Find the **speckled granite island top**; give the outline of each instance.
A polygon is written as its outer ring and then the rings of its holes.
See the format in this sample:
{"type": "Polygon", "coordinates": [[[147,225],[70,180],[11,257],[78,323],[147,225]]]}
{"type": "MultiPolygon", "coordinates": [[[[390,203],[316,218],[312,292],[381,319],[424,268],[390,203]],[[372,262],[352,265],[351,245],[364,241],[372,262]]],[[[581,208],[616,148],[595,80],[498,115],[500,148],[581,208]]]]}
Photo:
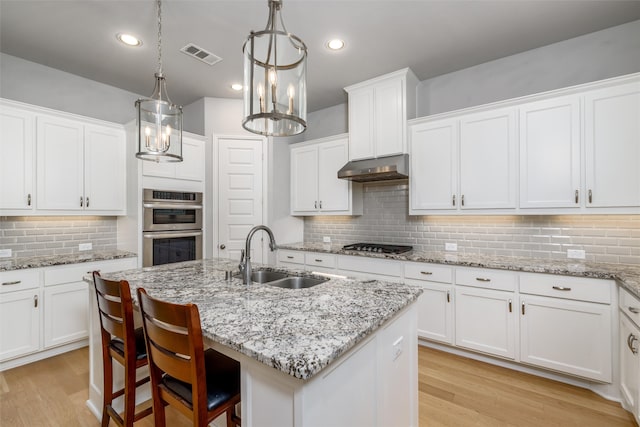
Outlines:
{"type": "MultiPolygon", "coordinates": [[[[332,279],[314,287],[306,289],[283,289],[263,284],[243,285],[240,278],[224,279],[226,270],[237,270],[237,262],[215,259],[179,263],[114,273],[105,273],[103,277],[115,280],[125,279],[129,281],[133,294],[138,287],[144,287],[149,295],[167,301],[179,303],[191,302],[198,305],[204,336],[276,369],[300,379],[309,379],[418,298],[422,290],[414,286],[370,280],[332,279]]],[[[299,275],[310,275],[299,270],[285,269],[299,275]]]]}
{"type": "Polygon", "coordinates": [[[103,261],[127,258],[136,257],[136,254],[131,252],[118,250],[108,250],[104,251],[90,251],[65,255],[40,256],[17,258],[4,260],[0,260],[0,271],[7,271],[32,268],[38,268],[52,266],[72,264],[87,262],[103,261]]]}
{"type": "Polygon", "coordinates": [[[499,256],[445,252],[432,252],[410,251],[399,255],[385,254],[374,254],[365,252],[349,251],[342,250],[342,245],[337,245],[317,243],[292,243],[279,245],[279,249],[332,253],[337,254],[392,259],[403,261],[419,262],[469,267],[475,267],[527,272],[554,274],[563,275],[617,280],[621,285],[640,298],[640,265],[599,263],[576,260],[560,260],[533,258],[499,256]]]}

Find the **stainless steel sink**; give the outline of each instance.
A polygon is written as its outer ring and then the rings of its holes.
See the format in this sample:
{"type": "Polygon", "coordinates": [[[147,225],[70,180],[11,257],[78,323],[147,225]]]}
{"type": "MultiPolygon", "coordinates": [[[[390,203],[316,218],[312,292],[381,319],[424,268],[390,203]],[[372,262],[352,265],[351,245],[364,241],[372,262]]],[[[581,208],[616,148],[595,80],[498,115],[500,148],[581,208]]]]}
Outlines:
{"type": "MultiPolygon", "coordinates": [[[[275,271],[267,270],[253,270],[251,276],[251,281],[262,284],[286,278],[289,276],[287,273],[275,271]]],[[[235,277],[241,277],[241,274],[236,274],[235,277]]]]}
{"type": "Polygon", "coordinates": [[[296,289],[309,288],[320,284],[325,282],[329,280],[329,278],[319,278],[305,277],[292,276],[271,282],[265,283],[272,286],[291,289],[296,289]]]}

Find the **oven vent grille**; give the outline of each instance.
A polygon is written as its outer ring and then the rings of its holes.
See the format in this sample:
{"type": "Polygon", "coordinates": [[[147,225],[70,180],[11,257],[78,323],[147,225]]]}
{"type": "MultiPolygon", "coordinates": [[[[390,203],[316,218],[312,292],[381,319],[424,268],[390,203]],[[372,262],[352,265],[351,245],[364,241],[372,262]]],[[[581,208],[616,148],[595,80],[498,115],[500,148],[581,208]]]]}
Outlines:
{"type": "Polygon", "coordinates": [[[188,55],[209,65],[213,65],[221,61],[222,58],[196,45],[192,43],[188,44],[179,50],[187,55],[188,55]]]}

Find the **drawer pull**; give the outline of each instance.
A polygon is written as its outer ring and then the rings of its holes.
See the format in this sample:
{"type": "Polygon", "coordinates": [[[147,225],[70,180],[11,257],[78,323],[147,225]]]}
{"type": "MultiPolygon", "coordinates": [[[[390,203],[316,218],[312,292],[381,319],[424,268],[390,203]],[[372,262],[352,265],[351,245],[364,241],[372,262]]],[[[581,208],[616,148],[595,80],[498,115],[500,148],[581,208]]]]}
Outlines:
{"type": "Polygon", "coordinates": [[[450,301],[450,291],[447,291],[446,296],[448,304],[450,301]]]}
{"type": "Polygon", "coordinates": [[[640,309],[639,309],[635,307],[629,306],[628,309],[631,313],[637,314],[640,313],[640,309]]]}
{"type": "Polygon", "coordinates": [[[490,282],[491,280],[490,278],[476,277],[476,280],[482,282],[490,282]]]}
{"type": "Polygon", "coordinates": [[[571,289],[570,287],[556,286],[551,287],[556,290],[563,291],[571,291],[571,289]]]}
{"type": "Polygon", "coordinates": [[[287,256],[287,259],[294,259],[294,256],[287,256]]]}
{"type": "Polygon", "coordinates": [[[421,271],[419,272],[423,275],[430,275],[434,274],[431,272],[425,271],[421,271]]]}
{"type": "Polygon", "coordinates": [[[638,337],[637,339],[633,334],[629,334],[627,341],[628,346],[634,355],[637,354],[638,354],[638,349],[639,348],[635,347],[634,343],[638,341],[638,337]]]}
{"type": "Polygon", "coordinates": [[[508,304],[509,311],[511,314],[512,310],[512,301],[513,300],[509,299],[508,304]]]}
{"type": "Polygon", "coordinates": [[[323,262],[323,260],[321,259],[315,259],[315,262],[323,262]]]}
{"type": "Polygon", "coordinates": [[[16,281],[4,282],[3,281],[2,286],[14,285],[19,284],[22,282],[19,280],[16,281]]]}

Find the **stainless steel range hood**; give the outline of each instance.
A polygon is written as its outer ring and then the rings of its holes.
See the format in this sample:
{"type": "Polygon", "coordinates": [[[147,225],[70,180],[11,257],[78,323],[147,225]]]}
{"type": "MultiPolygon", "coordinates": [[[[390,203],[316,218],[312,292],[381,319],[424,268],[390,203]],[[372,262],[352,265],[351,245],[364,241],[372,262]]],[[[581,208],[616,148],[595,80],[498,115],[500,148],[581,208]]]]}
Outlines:
{"type": "Polygon", "coordinates": [[[382,157],[373,159],[359,160],[349,162],[338,171],[338,178],[350,180],[356,182],[369,182],[393,180],[406,179],[408,178],[409,167],[408,154],[403,154],[394,156],[382,157]]]}

